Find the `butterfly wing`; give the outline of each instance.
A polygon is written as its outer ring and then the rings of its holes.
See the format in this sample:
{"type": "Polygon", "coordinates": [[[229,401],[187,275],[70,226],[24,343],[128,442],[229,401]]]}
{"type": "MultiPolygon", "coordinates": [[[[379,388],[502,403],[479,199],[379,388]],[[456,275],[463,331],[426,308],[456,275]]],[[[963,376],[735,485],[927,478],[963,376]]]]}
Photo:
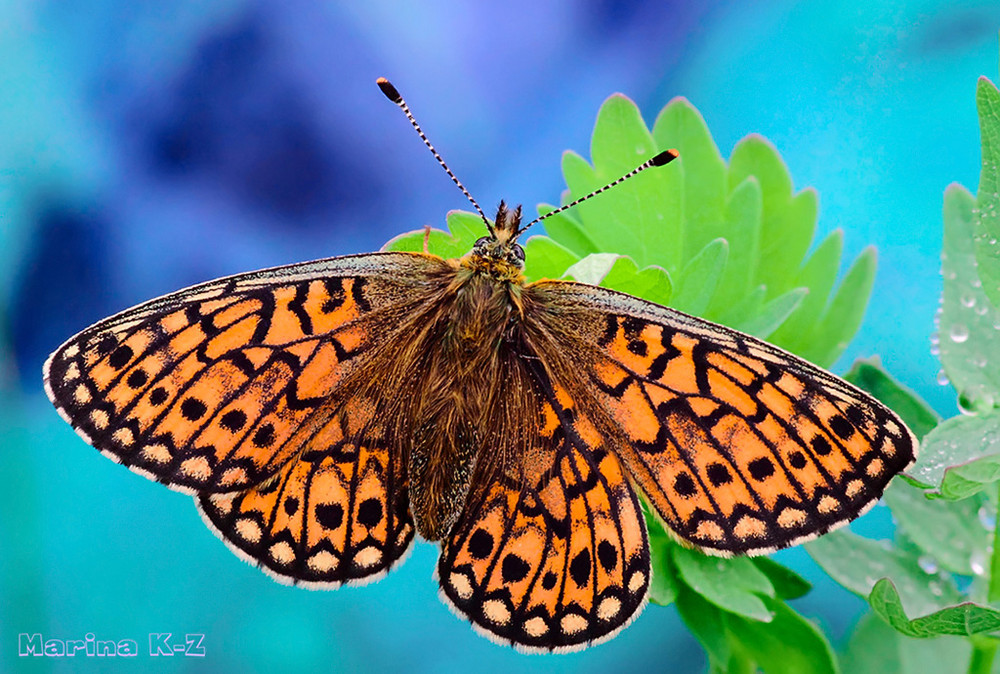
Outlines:
{"type": "Polygon", "coordinates": [[[447,270],[444,261],[432,256],[401,253],[378,253],[317,261],[224,278],[155,299],[100,322],[73,337],[51,355],[44,368],[45,389],[56,408],[88,443],[135,471],[188,493],[241,491],[263,482],[299,453],[327,418],[321,411],[333,391],[365,361],[364,356],[391,338],[404,316],[426,296],[428,279],[447,270]]]}
{"type": "Polygon", "coordinates": [[[391,451],[374,402],[355,396],[338,409],[305,445],[300,455],[269,480],[239,494],[201,495],[196,499],[205,521],[236,554],[256,565],[279,581],[316,587],[334,587],[346,582],[366,582],[377,579],[404,556],[412,541],[414,528],[406,497],[405,472],[400,453],[391,451]]]}
{"type": "Polygon", "coordinates": [[[574,650],[610,638],[630,622],[645,604],[650,578],[650,561],[647,537],[637,497],[626,479],[620,462],[563,392],[558,398],[554,394],[542,405],[540,426],[534,447],[523,463],[511,462],[501,474],[475,484],[465,510],[445,541],[438,563],[438,575],[445,601],[490,638],[530,651],[574,650]]]}
{"type": "Polygon", "coordinates": [[[537,348],[558,380],[573,382],[608,419],[609,432],[621,439],[614,447],[629,474],[643,490],[664,522],[681,540],[714,554],[762,554],[807,540],[855,518],[876,502],[893,476],[913,463],[918,442],[897,415],[866,393],[814,365],[751,336],[620,293],[583,284],[542,281],[526,289],[531,302],[544,309],[535,322],[537,348]],[[559,352],[574,353],[575,362],[560,360],[559,352]]]}

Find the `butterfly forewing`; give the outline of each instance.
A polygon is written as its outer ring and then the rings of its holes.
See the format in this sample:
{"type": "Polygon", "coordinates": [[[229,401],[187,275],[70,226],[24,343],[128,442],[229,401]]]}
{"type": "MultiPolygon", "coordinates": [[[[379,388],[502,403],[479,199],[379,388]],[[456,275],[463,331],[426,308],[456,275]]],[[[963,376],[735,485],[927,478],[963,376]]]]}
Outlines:
{"type": "Polygon", "coordinates": [[[313,262],[232,277],[197,286],[146,303],[94,325],[68,341],[51,356],[44,369],[46,391],[58,409],[86,440],[115,460],[178,489],[194,492],[229,492],[248,488],[275,474],[288,460],[300,453],[319,422],[314,413],[373,347],[388,340],[403,314],[423,297],[423,281],[444,265],[442,259],[409,254],[373,254],[313,262]]]}
{"type": "MultiPolygon", "coordinates": [[[[593,396],[597,408],[607,413],[620,442],[613,445],[630,474],[646,494],[670,529],[683,540],[714,554],[760,554],[813,537],[858,516],[879,498],[891,478],[914,461],[917,442],[899,418],[869,395],[805,361],[750,336],[614,291],[575,283],[543,282],[528,287],[550,314],[559,317],[558,338],[585,366],[563,376],[593,396]]],[[[548,361],[559,362],[556,353],[548,361]]]]}

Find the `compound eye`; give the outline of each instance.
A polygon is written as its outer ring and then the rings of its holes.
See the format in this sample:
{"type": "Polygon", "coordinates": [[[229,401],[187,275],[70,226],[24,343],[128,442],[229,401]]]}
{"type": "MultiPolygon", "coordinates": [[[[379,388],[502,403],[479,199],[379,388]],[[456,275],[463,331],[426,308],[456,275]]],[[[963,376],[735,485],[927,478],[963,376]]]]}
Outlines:
{"type": "Polygon", "coordinates": [[[479,247],[483,246],[491,240],[491,237],[485,236],[480,238],[474,243],[475,247],[479,247]]]}
{"type": "Polygon", "coordinates": [[[525,252],[522,246],[518,244],[514,244],[511,248],[511,252],[514,258],[520,262],[525,262],[525,252]]]}

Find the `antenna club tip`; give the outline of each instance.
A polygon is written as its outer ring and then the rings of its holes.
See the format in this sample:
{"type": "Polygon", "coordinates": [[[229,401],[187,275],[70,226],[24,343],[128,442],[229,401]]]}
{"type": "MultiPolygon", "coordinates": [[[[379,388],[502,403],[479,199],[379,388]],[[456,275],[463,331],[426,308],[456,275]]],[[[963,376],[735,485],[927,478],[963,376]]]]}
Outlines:
{"type": "Polygon", "coordinates": [[[654,156],[651,160],[653,166],[663,166],[678,158],[680,153],[675,149],[668,149],[654,156]]]}
{"type": "Polygon", "coordinates": [[[397,89],[384,77],[379,77],[376,82],[382,92],[389,100],[398,105],[402,102],[402,98],[397,89]]]}

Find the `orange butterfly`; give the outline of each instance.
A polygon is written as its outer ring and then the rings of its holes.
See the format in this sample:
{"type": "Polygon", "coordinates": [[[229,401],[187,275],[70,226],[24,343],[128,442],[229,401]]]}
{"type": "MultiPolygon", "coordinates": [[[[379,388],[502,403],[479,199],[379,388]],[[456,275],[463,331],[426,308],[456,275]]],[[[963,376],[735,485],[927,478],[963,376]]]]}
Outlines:
{"type": "MultiPolygon", "coordinates": [[[[521,213],[501,206],[488,232],[464,258],[448,260],[425,253],[376,253],[327,259],[227,277],[150,301],[93,325],[63,344],[44,365],[45,389],[58,410],[86,441],[134,471],[194,496],[206,522],[237,554],[282,582],[323,588],[377,579],[405,556],[415,533],[442,546],[436,572],[446,601],[489,636],[527,650],[574,650],[609,638],[632,620],[646,603],[651,574],[649,544],[636,487],[680,542],[716,555],[763,554],[816,536],[859,516],[879,498],[891,477],[913,462],[917,441],[897,416],[872,397],[822,369],[750,336],[608,289],[567,281],[524,282],[521,213]]],[[[384,79],[378,84],[420,130],[398,92],[384,79]]],[[[676,158],[667,150],[620,179],[676,158]]]]}

